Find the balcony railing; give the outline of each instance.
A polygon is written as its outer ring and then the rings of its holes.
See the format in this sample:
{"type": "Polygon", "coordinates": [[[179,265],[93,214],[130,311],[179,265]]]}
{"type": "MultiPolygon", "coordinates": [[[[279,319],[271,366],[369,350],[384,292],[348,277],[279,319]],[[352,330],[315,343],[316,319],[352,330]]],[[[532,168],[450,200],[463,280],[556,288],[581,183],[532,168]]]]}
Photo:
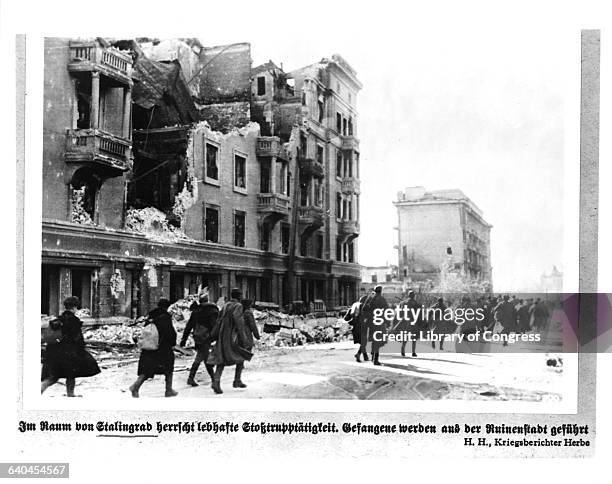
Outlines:
{"type": "Polygon", "coordinates": [[[120,79],[131,81],[132,60],[131,56],[114,48],[110,47],[106,48],[101,46],[95,41],[89,42],[78,42],[72,41],[70,44],[70,53],[69,70],[74,71],[85,71],[97,69],[107,74],[120,79]]]}
{"type": "Polygon", "coordinates": [[[359,235],[360,231],[359,221],[345,220],[339,223],[339,231],[342,235],[353,236],[359,235]]]}
{"type": "Polygon", "coordinates": [[[78,129],[76,130],[68,130],[67,136],[66,157],[66,162],[96,162],[116,168],[123,171],[130,170],[132,158],[131,153],[131,145],[129,141],[98,130],[86,129],[78,129]]]}
{"type": "Polygon", "coordinates": [[[349,135],[351,136],[341,136],[342,144],[342,149],[345,150],[359,150],[359,141],[355,136],[349,135]]]}
{"type": "Polygon", "coordinates": [[[303,175],[312,176],[319,178],[324,178],[324,169],[322,164],[313,159],[309,158],[300,158],[299,161],[300,170],[303,175]]]}
{"type": "Polygon", "coordinates": [[[288,214],[289,208],[289,199],[283,195],[275,194],[258,194],[258,211],[266,213],[275,213],[284,215],[288,214]]]}
{"type": "Polygon", "coordinates": [[[342,179],[342,193],[349,194],[360,194],[360,182],[357,178],[347,177],[342,179]]]}
{"type": "Polygon", "coordinates": [[[314,226],[319,227],[323,225],[323,210],[321,207],[311,206],[299,206],[298,209],[298,213],[299,221],[304,224],[310,226],[314,226]]]}

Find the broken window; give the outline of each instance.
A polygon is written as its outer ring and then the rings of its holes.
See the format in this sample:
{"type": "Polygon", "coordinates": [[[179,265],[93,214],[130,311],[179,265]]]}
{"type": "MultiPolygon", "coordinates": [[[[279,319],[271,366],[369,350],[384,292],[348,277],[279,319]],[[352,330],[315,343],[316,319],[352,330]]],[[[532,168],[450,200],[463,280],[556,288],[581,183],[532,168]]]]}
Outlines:
{"type": "Polygon", "coordinates": [[[205,240],[209,242],[218,243],[219,241],[218,237],[219,235],[219,211],[217,207],[205,206],[205,240]]]}
{"type": "Polygon", "coordinates": [[[348,243],[347,242],[348,250],[348,262],[353,263],[354,261],[354,243],[352,242],[348,243]]]}
{"type": "Polygon", "coordinates": [[[348,220],[353,220],[353,207],[352,200],[348,200],[348,220]]]}
{"type": "Polygon", "coordinates": [[[353,136],[353,124],[352,117],[349,117],[348,124],[348,134],[349,136],[353,136]]]}
{"type": "Polygon", "coordinates": [[[337,113],[336,116],[336,129],[338,133],[341,133],[342,127],[342,115],[339,113],[337,113]]]}
{"type": "Polygon", "coordinates": [[[95,219],[96,205],[96,197],[99,186],[99,179],[89,167],[84,167],[77,170],[72,177],[71,184],[72,191],[71,208],[72,211],[71,216],[72,221],[77,223],[88,224],[94,223],[95,219]]]}
{"type": "Polygon", "coordinates": [[[323,257],[323,243],[324,245],[323,239],[323,235],[318,233],[316,236],[315,240],[316,246],[316,258],[322,259],[323,257]]]}
{"type": "Polygon", "coordinates": [[[270,162],[262,162],[260,165],[260,192],[265,194],[270,193],[270,181],[271,177],[270,162]]]}
{"type": "Polygon", "coordinates": [[[234,245],[238,247],[245,247],[245,225],[246,213],[242,211],[235,211],[234,218],[234,245]]]}
{"type": "Polygon", "coordinates": [[[300,254],[303,258],[308,256],[308,238],[303,236],[300,239],[300,254]]]}
{"type": "Polygon", "coordinates": [[[307,158],[308,151],[307,150],[307,140],[305,135],[304,134],[300,134],[300,154],[305,158],[307,158]]]}
{"type": "Polygon", "coordinates": [[[374,284],[378,283],[377,282],[377,274],[372,274],[371,277],[371,282],[374,284]]]}
{"type": "Polygon", "coordinates": [[[78,78],[75,82],[77,105],[77,112],[76,129],[90,129],[91,96],[91,82],[85,82],[78,78]]]}
{"type": "Polygon", "coordinates": [[[234,155],[234,172],[235,170],[234,183],[235,187],[246,189],[246,157],[239,155],[234,155]]]}
{"type": "Polygon", "coordinates": [[[336,162],[336,176],[338,177],[342,177],[342,166],[343,158],[342,154],[339,150],[337,153],[336,162]]]}
{"type": "Polygon", "coordinates": [[[317,149],[316,158],[317,163],[322,164],[323,164],[324,154],[324,150],[323,146],[319,145],[317,145],[317,149]]]}
{"type": "Polygon", "coordinates": [[[59,292],[60,282],[59,267],[42,263],[41,282],[41,314],[50,315],[55,315],[59,314],[59,292]]]}
{"type": "Polygon", "coordinates": [[[265,77],[261,76],[257,78],[257,94],[258,96],[262,96],[266,94],[266,88],[265,77]]]}
{"type": "Polygon", "coordinates": [[[338,237],[336,239],[336,259],[337,261],[341,261],[342,259],[342,244],[341,239],[342,238],[338,237]]]}
{"type": "Polygon", "coordinates": [[[290,225],[286,224],[282,224],[281,227],[281,251],[284,255],[289,253],[290,235],[290,225]]]}
{"type": "Polygon", "coordinates": [[[342,121],[342,133],[345,137],[347,134],[347,121],[344,117],[342,121]]]}
{"type": "Polygon", "coordinates": [[[268,223],[263,223],[261,227],[261,250],[266,251],[271,251],[271,235],[272,229],[268,223]]]}
{"type": "Polygon", "coordinates": [[[337,192],[336,197],[336,218],[338,219],[342,219],[342,197],[341,193],[337,192]]]}
{"type": "Polygon", "coordinates": [[[217,163],[218,155],[218,147],[208,143],[205,144],[206,150],[206,155],[205,153],[206,163],[206,177],[211,179],[218,180],[218,167],[217,163]]]}
{"type": "Polygon", "coordinates": [[[286,195],[289,197],[291,194],[291,174],[287,169],[287,173],[286,177],[287,181],[286,188],[286,195]]]}
{"type": "Polygon", "coordinates": [[[318,121],[319,123],[323,123],[324,117],[324,102],[321,100],[319,100],[318,103],[318,121]]]}
{"type": "Polygon", "coordinates": [[[86,268],[73,268],[71,271],[71,291],[72,295],[78,297],[80,301],[80,308],[92,310],[92,300],[93,293],[92,289],[93,273],[92,269],[86,268]]]}

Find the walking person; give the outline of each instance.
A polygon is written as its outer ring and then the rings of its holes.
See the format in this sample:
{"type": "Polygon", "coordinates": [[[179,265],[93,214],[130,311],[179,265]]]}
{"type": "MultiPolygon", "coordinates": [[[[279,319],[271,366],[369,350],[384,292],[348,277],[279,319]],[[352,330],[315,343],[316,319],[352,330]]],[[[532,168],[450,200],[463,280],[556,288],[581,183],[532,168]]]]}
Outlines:
{"type": "Polygon", "coordinates": [[[136,380],[129,388],[133,398],[139,398],[139,389],[146,380],[154,377],[154,375],[165,375],[165,397],[173,397],[179,394],[172,388],[175,356],[174,355],[174,347],[176,344],[177,334],[173,326],[171,316],[167,311],[170,305],[170,301],[165,298],[161,298],[158,302],[157,307],[149,313],[143,333],[151,323],[154,325],[158,335],[157,349],[142,349],[139,360],[136,380]]]}
{"type": "Polygon", "coordinates": [[[193,387],[197,387],[198,383],[194,380],[201,363],[204,362],[206,370],[212,381],[214,377],[214,366],[205,362],[209,355],[212,342],[211,338],[211,334],[219,314],[219,310],[216,304],[209,302],[209,298],[208,294],[202,294],[199,299],[199,304],[193,308],[190,318],[183,332],[180,344],[183,348],[190,334],[193,330],[193,338],[196,351],[196,355],[191,367],[187,381],[187,384],[193,387]]]}
{"type": "Polygon", "coordinates": [[[360,345],[357,352],[354,356],[357,362],[361,362],[360,356],[363,355],[364,361],[368,361],[368,357],[366,348],[367,342],[367,331],[364,326],[363,321],[362,306],[368,296],[362,296],[358,301],[354,303],[348,311],[344,318],[345,320],[352,328],[351,330],[354,344],[360,345]]]}
{"type": "MultiPolygon", "coordinates": [[[[431,306],[434,317],[432,323],[432,334],[439,335],[439,351],[443,350],[445,336],[454,333],[457,327],[457,325],[452,321],[445,319],[445,315],[447,308],[443,298],[439,297],[434,305],[431,306]]],[[[432,341],[432,348],[435,349],[435,341],[432,341]]]]}
{"type": "Polygon", "coordinates": [[[77,397],[74,392],[77,378],[94,376],[100,373],[100,368],[92,355],[85,350],[85,344],[82,332],[82,321],[74,314],[81,303],[78,297],[70,296],[64,302],[64,312],[55,320],[49,323],[51,329],[55,331],[59,336],[55,341],[47,343],[43,359],[41,394],[61,378],[66,378],[66,397],[77,397]]]}
{"type": "Polygon", "coordinates": [[[235,288],[230,293],[231,299],[223,307],[213,334],[216,342],[209,356],[207,363],[215,366],[212,388],[217,395],[223,393],[220,384],[223,371],[226,366],[236,366],[233,385],[234,388],[246,388],[246,384],[242,383],[241,376],[244,366],[244,361],[251,360],[252,354],[247,348],[249,341],[245,329],[244,310],[241,300],[242,294],[240,290],[235,288]]]}
{"type": "MultiPolygon", "coordinates": [[[[410,319],[401,319],[395,327],[395,331],[405,331],[411,335],[412,341],[411,340],[412,357],[417,357],[416,349],[417,341],[422,338],[422,331],[427,330],[427,324],[421,313],[421,305],[416,302],[416,297],[414,291],[410,290],[406,300],[400,303],[400,307],[407,307],[410,315],[410,319]],[[417,317],[413,317],[416,313],[417,317]]],[[[404,339],[401,344],[401,356],[406,357],[405,352],[407,341],[404,339]]]]}
{"type": "Polygon", "coordinates": [[[385,322],[378,324],[374,324],[374,312],[377,310],[383,311],[388,308],[388,304],[386,300],[382,295],[382,286],[378,285],[363,303],[363,316],[362,323],[366,328],[366,341],[371,341],[371,349],[372,361],[374,365],[381,365],[379,358],[380,349],[385,343],[382,339],[380,332],[385,333],[387,330],[385,322]]]}
{"type": "MultiPolygon", "coordinates": [[[[517,315],[513,303],[509,301],[509,296],[504,294],[502,301],[494,308],[493,313],[495,318],[501,325],[503,329],[500,334],[508,334],[516,332],[517,328],[517,315]]],[[[503,343],[503,346],[509,346],[506,338],[503,343]]]]}

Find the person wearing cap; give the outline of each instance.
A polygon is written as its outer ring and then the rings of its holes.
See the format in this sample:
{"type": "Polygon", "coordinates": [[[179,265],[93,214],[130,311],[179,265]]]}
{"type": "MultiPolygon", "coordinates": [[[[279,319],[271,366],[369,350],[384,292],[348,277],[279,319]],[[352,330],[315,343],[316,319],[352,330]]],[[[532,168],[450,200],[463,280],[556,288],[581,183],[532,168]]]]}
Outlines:
{"type": "Polygon", "coordinates": [[[363,316],[362,323],[366,329],[366,340],[371,342],[372,361],[374,365],[380,365],[379,356],[380,348],[385,344],[384,341],[380,341],[381,338],[375,337],[377,332],[386,332],[386,327],[385,323],[378,325],[374,323],[374,312],[377,310],[383,311],[388,308],[388,304],[386,300],[382,295],[383,286],[377,285],[372,293],[368,297],[363,304],[362,310],[363,316]]]}
{"type": "Polygon", "coordinates": [[[100,368],[92,355],[85,350],[85,344],[82,332],[82,321],[74,314],[81,303],[78,297],[70,296],[63,303],[65,310],[58,318],[50,323],[51,328],[55,330],[61,330],[61,338],[56,343],[48,343],[43,360],[43,377],[41,385],[41,394],[49,387],[56,383],[61,378],[66,378],[66,396],[75,397],[76,378],[93,376],[100,373],[100,368]]]}
{"type": "Polygon", "coordinates": [[[165,397],[173,397],[179,394],[172,388],[173,380],[174,364],[175,360],[174,351],[176,344],[177,334],[172,323],[172,318],[168,311],[171,302],[165,298],[160,298],[156,308],[148,314],[146,325],[151,324],[155,324],[159,337],[157,350],[141,350],[137,372],[137,379],[129,388],[133,398],[139,398],[139,389],[146,380],[154,377],[154,375],[165,375],[165,397]]]}
{"type": "Polygon", "coordinates": [[[251,360],[252,354],[248,348],[249,342],[246,333],[244,317],[244,309],[241,302],[242,294],[240,289],[234,288],[230,292],[231,299],[224,306],[219,316],[213,336],[216,341],[207,361],[208,364],[215,365],[215,369],[212,386],[213,391],[217,394],[223,393],[220,384],[223,371],[226,366],[236,366],[233,384],[233,388],[246,388],[246,384],[242,383],[241,376],[244,366],[244,361],[251,360]]]}
{"type": "Polygon", "coordinates": [[[219,314],[219,310],[216,304],[209,302],[209,298],[208,294],[202,294],[199,299],[199,304],[193,307],[191,315],[182,335],[180,346],[184,347],[190,334],[193,330],[193,338],[196,351],[196,355],[189,373],[187,384],[194,387],[198,386],[195,377],[201,363],[205,361],[205,368],[212,381],[214,377],[214,367],[206,362],[210,352],[211,342],[211,333],[219,314]]]}

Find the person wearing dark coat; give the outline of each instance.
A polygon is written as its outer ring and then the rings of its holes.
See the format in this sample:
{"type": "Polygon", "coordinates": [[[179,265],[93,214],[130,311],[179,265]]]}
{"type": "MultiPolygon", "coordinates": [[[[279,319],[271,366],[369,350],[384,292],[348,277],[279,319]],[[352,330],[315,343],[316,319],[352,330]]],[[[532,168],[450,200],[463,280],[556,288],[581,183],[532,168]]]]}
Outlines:
{"type": "MultiPolygon", "coordinates": [[[[395,326],[395,332],[406,331],[413,335],[412,345],[412,357],[417,357],[416,348],[417,340],[421,338],[421,333],[427,329],[427,324],[419,310],[419,316],[416,321],[403,319],[398,322],[395,326]]],[[[411,314],[416,312],[422,306],[416,302],[414,291],[409,290],[407,299],[400,303],[400,307],[407,307],[411,314]]],[[[403,340],[401,344],[401,356],[405,358],[405,350],[407,341],[403,340]]]]}
{"type": "Polygon", "coordinates": [[[367,331],[363,322],[363,318],[362,307],[368,296],[362,296],[359,301],[355,302],[347,312],[344,318],[351,326],[351,330],[354,344],[360,344],[357,352],[354,356],[357,362],[361,362],[360,356],[363,355],[364,361],[368,361],[368,357],[366,348],[367,342],[367,331]]]}
{"type": "Polygon", "coordinates": [[[212,380],[214,376],[214,366],[207,363],[206,362],[210,352],[211,342],[211,333],[219,315],[219,310],[216,304],[209,302],[208,294],[203,294],[199,300],[199,304],[192,306],[192,313],[182,335],[180,346],[184,347],[189,336],[192,331],[196,351],[196,355],[189,373],[187,384],[194,387],[198,386],[195,377],[201,363],[204,362],[207,372],[212,380]]]}
{"type": "Polygon", "coordinates": [[[245,384],[240,380],[245,361],[251,360],[252,354],[247,348],[249,342],[246,335],[243,306],[240,301],[242,295],[240,289],[231,289],[231,300],[225,304],[217,322],[218,328],[218,334],[212,334],[217,339],[206,363],[216,365],[212,386],[213,391],[217,394],[223,393],[220,383],[224,367],[236,365],[233,388],[246,388],[245,384]]]}
{"type": "Polygon", "coordinates": [[[521,300],[521,301],[517,308],[518,326],[520,332],[525,333],[530,330],[530,320],[529,305],[527,301],[521,300]]]}
{"type": "Polygon", "coordinates": [[[85,350],[85,344],[81,328],[83,323],[74,313],[80,304],[78,297],[71,296],[63,302],[65,310],[55,321],[50,322],[50,327],[55,330],[59,329],[62,337],[56,342],[47,344],[43,359],[43,368],[42,372],[43,380],[41,384],[41,394],[49,387],[56,383],[61,378],[66,378],[66,396],[75,397],[74,391],[77,377],[90,377],[100,373],[100,369],[92,355],[85,350]]]}
{"type": "MultiPolygon", "coordinates": [[[[504,295],[502,300],[493,310],[494,318],[500,323],[503,328],[500,334],[509,334],[517,331],[517,314],[513,303],[509,301],[509,295],[504,295]]],[[[502,346],[507,346],[508,344],[505,339],[502,346]]]]}
{"type": "Polygon", "coordinates": [[[251,351],[254,346],[254,339],[260,340],[260,336],[251,307],[252,303],[250,300],[244,299],[241,302],[243,309],[243,316],[245,325],[245,329],[246,343],[245,348],[250,351],[251,351]]]}
{"type": "MultiPolygon", "coordinates": [[[[444,336],[452,334],[456,331],[457,325],[452,321],[444,319],[444,317],[447,307],[442,297],[439,297],[436,303],[430,308],[434,310],[434,318],[432,322],[432,329],[433,333],[441,336],[439,343],[439,349],[443,351],[444,340],[444,336]]],[[[432,348],[435,348],[435,341],[432,341],[432,348]]]]}
{"type": "Polygon", "coordinates": [[[158,302],[157,308],[150,312],[148,316],[146,325],[151,324],[155,325],[159,336],[158,349],[154,350],[141,350],[138,366],[136,381],[129,388],[133,398],[138,398],[141,385],[148,379],[152,378],[156,375],[165,375],[165,397],[173,397],[179,394],[172,387],[175,357],[174,356],[174,348],[176,345],[177,334],[172,323],[172,318],[167,310],[170,305],[169,299],[161,298],[158,302]]]}
{"type": "Polygon", "coordinates": [[[388,308],[388,304],[386,300],[382,295],[382,286],[375,286],[374,292],[370,294],[364,302],[362,311],[363,315],[362,323],[366,328],[366,340],[371,341],[372,361],[374,365],[380,365],[379,358],[379,352],[381,347],[385,344],[384,341],[376,341],[381,338],[375,338],[375,334],[380,331],[386,332],[386,323],[378,324],[374,324],[374,313],[377,309],[383,311],[388,308]]]}

